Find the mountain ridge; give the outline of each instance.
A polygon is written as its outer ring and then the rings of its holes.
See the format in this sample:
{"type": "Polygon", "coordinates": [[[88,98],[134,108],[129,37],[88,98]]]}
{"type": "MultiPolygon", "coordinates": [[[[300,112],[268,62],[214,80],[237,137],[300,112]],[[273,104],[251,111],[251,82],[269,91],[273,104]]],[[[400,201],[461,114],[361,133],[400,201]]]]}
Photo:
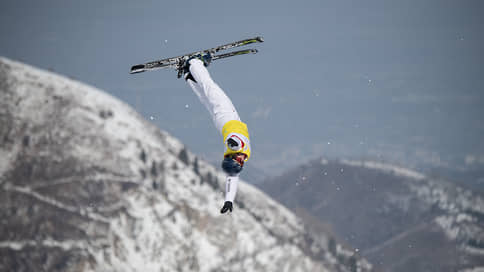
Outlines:
{"type": "Polygon", "coordinates": [[[261,271],[371,271],[371,265],[352,251],[338,245],[333,249],[328,248],[329,236],[311,233],[293,213],[271,199],[264,193],[244,182],[240,183],[234,213],[220,216],[219,209],[223,199],[224,175],[189,151],[182,143],[144,119],[128,106],[102,91],[79,82],[0,57],[0,215],[8,220],[0,221],[0,270],[31,271],[41,269],[51,271],[228,271],[240,270],[261,271]]]}
{"type": "Polygon", "coordinates": [[[407,168],[377,161],[339,160],[318,159],[293,169],[278,177],[265,182],[259,187],[293,210],[303,211],[325,223],[329,224],[338,237],[356,249],[380,269],[387,271],[462,271],[476,267],[483,267],[482,258],[484,251],[484,198],[481,194],[475,193],[433,176],[431,177],[407,168]]]}

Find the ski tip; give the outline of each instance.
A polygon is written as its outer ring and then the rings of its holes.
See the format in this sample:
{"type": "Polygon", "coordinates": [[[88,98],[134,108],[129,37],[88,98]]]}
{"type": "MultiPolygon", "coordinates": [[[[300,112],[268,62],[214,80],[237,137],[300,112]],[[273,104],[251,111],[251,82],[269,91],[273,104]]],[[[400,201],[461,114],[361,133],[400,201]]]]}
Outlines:
{"type": "Polygon", "coordinates": [[[131,67],[130,74],[140,73],[145,71],[145,65],[141,64],[139,65],[135,65],[131,67]]]}
{"type": "Polygon", "coordinates": [[[258,42],[264,42],[264,41],[263,37],[259,36],[255,38],[258,42]]]}
{"type": "Polygon", "coordinates": [[[136,71],[130,71],[130,74],[134,74],[144,72],[144,70],[140,70],[136,71]]]}

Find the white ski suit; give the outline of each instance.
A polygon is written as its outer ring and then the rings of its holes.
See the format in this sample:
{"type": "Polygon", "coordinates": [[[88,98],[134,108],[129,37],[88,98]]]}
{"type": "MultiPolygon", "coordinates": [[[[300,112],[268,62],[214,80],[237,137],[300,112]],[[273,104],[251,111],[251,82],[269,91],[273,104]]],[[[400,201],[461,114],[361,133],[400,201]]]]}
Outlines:
{"type": "MultiPolygon", "coordinates": [[[[247,155],[246,160],[250,157],[250,142],[247,127],[241,120],[234,106],[231,101],[224,92],[212,79],[208,71],[201,60],[197,59],[191,59],[189,69],[192,76],[195,80],[187,79],[187,82],[211,115],[216,128],[222,134],[224,142],[225,148],[224,156],[229,154],[238,153],[242,153],[247,155]],[[235,148],[231,145],[226,144],[228,139],[232,139],[238,144],[235,148]]],[[[226,189],[225,200],[233,203],[237,189],[238,175],[232,176],[228,175],[226,179],[226,189]]]]}

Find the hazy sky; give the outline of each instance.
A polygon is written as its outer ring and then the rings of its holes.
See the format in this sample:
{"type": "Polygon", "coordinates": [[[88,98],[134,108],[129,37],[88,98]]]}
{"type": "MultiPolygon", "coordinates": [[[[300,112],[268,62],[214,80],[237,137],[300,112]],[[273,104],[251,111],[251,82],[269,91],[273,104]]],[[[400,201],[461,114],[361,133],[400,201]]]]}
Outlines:
{"type": "Polygon", "coordinates": [[[258,35],[264,36],[266,42],[257,46],[259,54],[216,61],[209,68],[212,76],[232,99],[242,118],[249,126],[253,150],[251,165],[271,174],[318,156],[355,158],[366,157],[388,160],[417,168],[424,164],[459,165],[484,161],[484,57],[484,2],[463,0],[339,1],[99,1],[15,1],[0,2],[0,55],[43,68],[47,68],[103,89],[134,107],[147,118],[180,139],[193,151],[212,161],[220,161],[223,152],[222,139],[209,120],[209,115],[183,80],[177,79],[174,70],[162,70],[134,75],[128,73],[131,65],[181,54],[258,35]]]}

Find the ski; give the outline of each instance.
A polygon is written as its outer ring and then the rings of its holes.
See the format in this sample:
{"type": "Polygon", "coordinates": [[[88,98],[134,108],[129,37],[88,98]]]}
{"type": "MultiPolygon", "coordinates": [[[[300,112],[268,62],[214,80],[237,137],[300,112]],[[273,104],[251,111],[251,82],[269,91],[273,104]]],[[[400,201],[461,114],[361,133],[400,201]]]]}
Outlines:
{"type": "Polygon", "coordinates": [[[234,42],[219,46],[209,49],[198,51],[183,55],[149,62],[132,66],[130,72],[131,74],[140,73],[146,71],[157,69],[170,67],[178,70],[178,77],[180,77],[180,70],[183,65],[187,59],[196,55],[204,55],[210,53],[212,56],[212,60],[216,60],[233,56],[246,54],[251,53],[257,53],[257,50],[253,49],[242,50],[223,54],[215,55],[217,52],[234,48],[254,43],[264,42],[262,37],[259,36],[257,37],[234,42]]]}
{"type": "Polygon", "coordinates": [[[243,50],[226,53],[217,55],[213,55],[212,57],[212,61],[215,60],[221,59],[234,56],[240,55],[247,54],[251,53],[254,54],[258,52],[258,50],[254,49],[246,49],[248,50],[243,50]]]}
{"type": "MultiPolygon", "coordinates": [[[[179,67],[183,64],[185,60],[196,54],[188,54],[182,56],[171,58],[156,61],[138,65],[132,66],[130,73],[132,74],[136,73],[140,73],[146,71],[164,68],[174,68],[180,71],[179,67]]],[[[250,53],[254,54],[258,52],[256,49],[249,49],[245,50],[236,51],[217,55],[212,55],[212,61],[225,58],[239,55],[250,54],[250,53]]]]}

